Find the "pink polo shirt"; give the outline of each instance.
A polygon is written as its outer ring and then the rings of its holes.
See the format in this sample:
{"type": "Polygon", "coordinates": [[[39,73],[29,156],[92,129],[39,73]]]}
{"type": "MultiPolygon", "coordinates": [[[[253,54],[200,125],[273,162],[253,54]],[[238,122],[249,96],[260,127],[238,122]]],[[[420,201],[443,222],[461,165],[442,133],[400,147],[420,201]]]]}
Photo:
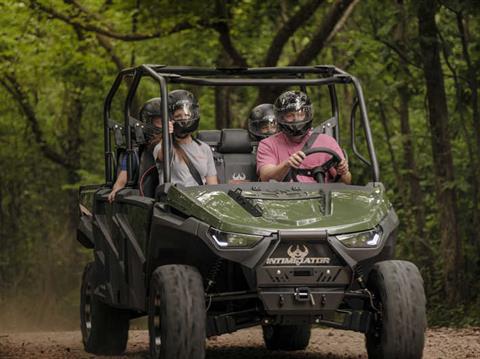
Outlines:
{"type": "MultiPolygon", "coordinates": [[[[282,131],[265,139],[260,142],[257,151],[257,175],[262,167],[268,164],[277,165],[281,162],[288,159],[294,153],[301,150],[310,137],[312,130],[302,140],[300,143],[292,142],[282,131]]],[[[328,135],[320,134],[310,148],[319,147],[325,147],[335,151],[344,160],[344,154],[340,147],[334,138],[328,135]]],[[[324,153],[319,153],[308,156],[302,163],[300,168],[312,168],[321,165],[330,159],[331,155],[324,153]]],[[[298,176],[299,182],[316,182],[313,178],[304,176],[298,176]]],[[[330,171],[330,177],[332,178],[336,176],[336,171],[333,167],[330,171]]],[[[325,180],[328,182],[328,178],[325,180]]]]}

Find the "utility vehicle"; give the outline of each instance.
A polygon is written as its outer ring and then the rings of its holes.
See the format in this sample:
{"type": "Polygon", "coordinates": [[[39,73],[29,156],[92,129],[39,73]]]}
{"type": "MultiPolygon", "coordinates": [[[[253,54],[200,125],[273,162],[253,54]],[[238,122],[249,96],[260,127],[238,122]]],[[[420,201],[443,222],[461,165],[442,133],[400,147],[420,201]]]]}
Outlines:
{"type": "MultiPolygon", "coordinates": [[[[258,68],[204,68],[143,65],[120,71],[104,103],[105,184],[82,186],[79,195],[80,214],[77,238],[82,245],[92,250],[94,259],[84,270],[81,291],[81,328],[86,352],[101,354],[121,354],[126,348],[130,319],[148,315],[151,356],[155,358],[204,358],[206,338],[258,325],[262,326],[265,345],[270,350],[303,350],[308,346],[312,324],[364,333],[369,358],[418,358],[422,356],[426,326],[425,297],[421,275],[413,263],[393,259],[398,225],[398,219],[382,185],[364,98],[359,80],[334,66],[258,68]],[[230,129],[200,131],[197,136],[213,148],[220,184],[189,187],[171,184],[170,177],[171,139],[168,132],[167,92],[174,86],[238,87],[263,86],[304,89],[313,87],[327,89],[332,115],[322,120],[321,130],[350,146],[351,158],[368,167],[370,179],[363,184],[324,183],[321,166],[311,171],[319,183],[279,182],[259,182],[256,177],[254,152],[246,129],[230,129]],[[138,119],[132,107],[139,84],[147,78],[157,82],[162,103],[163,123],[163,182],[160,186],[153,158],[145,148],[145,124],[138,119]],[[350,125],[350,138],[343,142],[339,139],[340,114],[336,88],[347,85],[354,95],[349,117],[344,122],[350,125]],[[127,158],[128,183],[111,204],[108,200],[121,155],[127,158]],[[112,102],[123,82],[128,88],[120,120],[112,117],[112,102]],[[364,153],[356,142],[360,135],[363,139],[364,153]],[[135,166],[135,154],[140,153],[140,166],[135,166]]],[[[321,148],[311,148],[307,154],[325,151],[321,148]]],[[[331,153],[334,163],[339,154],[331,153]]]]}

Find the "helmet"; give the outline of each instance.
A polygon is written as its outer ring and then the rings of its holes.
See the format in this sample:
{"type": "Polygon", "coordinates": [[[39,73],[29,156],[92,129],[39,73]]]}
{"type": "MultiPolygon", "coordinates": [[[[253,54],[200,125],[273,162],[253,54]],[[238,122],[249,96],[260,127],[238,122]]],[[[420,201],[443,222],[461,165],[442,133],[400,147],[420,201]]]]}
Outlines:
{"type": "Polygon", "coordinates": [[[190,92],[185,90],[173,90],[168,95],[168,104],[169,116],[171,120],[174,120],[174,135],[179,138],[184,138],[197,129],[200,121],[200,115],[198,102],[194,95],[190,92]],[[182,112],[178,114],[179,118],[176,118],[175,114],[177,110],[182,110],[182,112]]]}
{"type": "Polygon", "coordinates": [[[275,100],[274,107],[274,111],[280,130],[285,133],[289,137],[303,137],[311,127],[313,119],[313,109],[309,97],[304,93],[300,91],[287,91],[282,94],[275,100]]]}
{"type": "Polygon", "coordinates": [[[162,118],[161,101],[161,97],[155,97],[157,98],[152,98],[145,102],[141,108],[139,114],[140,120],[146,124],[147,129],[144,133],[145,140],[150,141],[156,134],[160,133],[160,129],[157,128],[158,124],[153,124],[153,118],[158,117],[162,118]]]}
{"type": "Polygon", "coordinates": [[[152,122],[152,118],[157,117],[162,117],[161,103],[161,99],[160,97],[156,97],[149,100],[144,103],[139,113],[140,120],[146,123],[151,124],[152,122]]]}
{"type": "Polygon", "coordinates": [[[248,119],[248,130],[252,138],[253,138],[259,141],[272,135],[277,132],[277,123],[274,112],[272,104],[262,104],[253,108],[248,119]]]}

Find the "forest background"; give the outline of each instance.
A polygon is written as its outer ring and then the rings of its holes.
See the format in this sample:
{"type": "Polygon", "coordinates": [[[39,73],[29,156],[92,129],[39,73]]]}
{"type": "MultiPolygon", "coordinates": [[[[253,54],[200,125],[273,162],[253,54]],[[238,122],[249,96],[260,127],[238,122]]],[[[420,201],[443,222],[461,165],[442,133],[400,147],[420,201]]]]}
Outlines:
{"type": "MultiPolygon", "coordinates": [[[[278,0],[172,1],[156,0],[41,0],[19,1],[0,0],[0,308],[0,330],[17,329],[78,328],[79,282],[83,267],[92,255],[76,242],[77,194],[80,184],[104,182],[102,110],[104,99],[119,69],[144,63],[217,67],[240,67],[333,64],[357,76],[363,84],[383,182],[401,220],[396,257],[416,262],[424,276],[430,325],[480,325],[480,118],[478,94],[480,67],[480,5],[479,1],[391,0],[278,0]]],[[[199,94],[202,110],[201,129],[244,127],[250,109],[257,104],[272,100],[276,94],[274,89],[244,89],[219,88],[199,94]]],[[[353,92],[346,90],[340,94],[351,104],[353,92]]],[[[366,176],[354,173],[354,183],[366,176]]],[[[348,125],[348,113],[344,113],[344,124],[348,125]]]]}

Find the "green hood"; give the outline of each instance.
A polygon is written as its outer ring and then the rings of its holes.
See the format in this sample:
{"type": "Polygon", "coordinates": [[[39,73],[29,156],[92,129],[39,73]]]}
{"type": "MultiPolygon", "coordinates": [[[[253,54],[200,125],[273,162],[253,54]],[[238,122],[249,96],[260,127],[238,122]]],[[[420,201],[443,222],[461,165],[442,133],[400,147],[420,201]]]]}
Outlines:
{"type": "Polygon", "coordinates": [[[383,187],[369,185],[364,187],[352,186],[343,186],[330,189],[326,185],[324,190],[317,189],[297,191],[280,190],[276,192],[261,192],[250,190],[245,190],[241,192],[242,197],[262,211],[261,216],[256,216],[243,207],[224,190],[215,190],[215,186],[185,187],[173,187],[168,191],[167,203],[176,209],[190,216],[195,217],[216,228],[225,231],[252,234],[264,234],[274,232],[283,229],[323,229],[332,234],[345,233],[367,230],[376,226],[387,213],[391,205],[384,193],[383,187]]]}

